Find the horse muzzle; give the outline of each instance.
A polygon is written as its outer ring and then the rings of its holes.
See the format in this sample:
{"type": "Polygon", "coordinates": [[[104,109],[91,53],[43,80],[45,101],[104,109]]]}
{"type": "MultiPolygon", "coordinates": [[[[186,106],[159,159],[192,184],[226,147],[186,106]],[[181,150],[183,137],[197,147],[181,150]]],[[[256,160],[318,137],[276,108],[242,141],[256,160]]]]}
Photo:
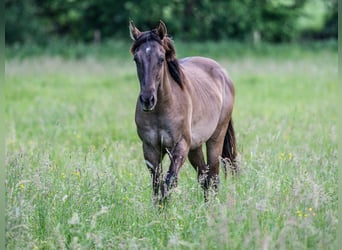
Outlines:
{"type": "Polygon", "coordinates": [[[141,94],[139,98],[140,100],[140,101],[143,111],[148,112],[148,111],[152,111],[154,108],[156,104],[156,99],[153,95],[146,97],[142,95],[141,94]]]}

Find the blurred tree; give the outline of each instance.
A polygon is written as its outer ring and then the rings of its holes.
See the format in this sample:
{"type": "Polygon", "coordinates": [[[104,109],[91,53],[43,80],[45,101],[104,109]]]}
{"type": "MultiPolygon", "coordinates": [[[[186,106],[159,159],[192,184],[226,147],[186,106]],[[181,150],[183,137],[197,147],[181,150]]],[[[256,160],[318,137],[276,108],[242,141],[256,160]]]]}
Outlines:
{"type": "Polygon", "coordinates": [[[123,0],[118,0],[114,1],[110,0],[88,0],[83,12],[82,22],[74,28],[83,32],[79,36],[88,41],[94,39],[94,34],[98,34],[99,36],[104,38],[113,37],[114,35],[119,36],[125,35],[128,36],[128,22],[129,20],[127,11],[125,5],[127,1],[123,0]]]}
{"type": "Polygon", "coordinates": [[[264,0],[259,1],[263,2],[264,8],[261,9],[261,13],[262,19],[260,22],[261,28],[261,35],[264,40],[269,41],[278,42],[289,41],[293,40],[298,37],[299,31],[297,28],[297,21],[307,0],[278,1],[264,0]]]}
{"type": "Polygon", "coordinates": [[[225,39],[223,38],[244,40],[253,39],[255,34],[262,39],[267,41],[276,42],[288,41],[297,37],[298,31],[296,28],[296,19],[300,16],[302,8],[307,0],[294,0],[290,1],[272,0],[232,0],[228,1],[216,0],[187,0],[183,1],[174,1],[176,4],[172,7],[174,19],[170,22],[181,22],[181,30],[183,38],[187,39],[225,39]]]}
{"type": "MultiPolygon", "coordinates": [[[[209,40],[230,39],[264,41],[277,42],[290,41],[297,38],[300,32],[297,28],[297,19],[302,13],[303,7],[307,0],[176,0],[96,0],[5,0],[6,16],[6,44],[29,41],[40,42],[48,42],[52,36],[78,41],[94,41],[99,42],[103,39],[118,37],[128,38],[128,19],[133,19],[138,27],[144,30],[153,28],[160,19],[165,20],[170,34],[186,40],[209,40]]],[[[326,0],[332,3],[332,13],[327,19],[324,33],[337,33],[337,25],[335,21],[337,13],[337,0],[326,0]]]]}
{"type": "MultiPolygon", "coordinates": [[[[53,33],[61,37],[66,37],[73,40],[85,40],[89,39],[92,35],[94,31],[92,26],[88,27],[86,21],[85,16],[89,11],[91,14],[91,8],[94,1],[92,0],[70,0],[66,1],[58,0],[35,0],[35,4],[39,7],[39,11],[38,16],[47,18],[51,21],[53,28],[53,33]]],[[[98,12],[100,16],[103,13],[98,12]]],[[[93,25],[97,25],[94,22],[93,25]]]]}
{"type": "Polygon", "coordinates": [[[43,42],[45,34],[50,30],[47,20],[38,17],[38,9],[36,5],[34,0],[28,0],[24,1],[16,0],[5,0],[5,37],[6,43],[12,44],[16,42],[43,42]]]}
{"type": "Polygon", "coordinates": [[[333,38],[337,39],[338,37],[338,1],[336,0],[326,0],[327,8],[328,9],[327,13],[325,17],[325,24],[321,32],[319,32],[320,39],[321,38],[333,38]]]}

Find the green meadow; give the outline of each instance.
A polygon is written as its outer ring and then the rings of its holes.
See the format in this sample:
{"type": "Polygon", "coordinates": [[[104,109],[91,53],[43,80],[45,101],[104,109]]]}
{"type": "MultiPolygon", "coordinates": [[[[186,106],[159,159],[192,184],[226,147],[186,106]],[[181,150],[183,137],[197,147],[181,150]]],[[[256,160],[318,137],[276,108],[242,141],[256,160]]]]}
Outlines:
{"type": "Polygon", "coordinates": [[[337,44],[326,43],[267,45],[253,45],[234,43],[184,43],[175,41],[178,57],[201,55],[216,59],[228,72],[235,82],[236,100],[233,116],[238,145],[241,176],[233,179],[230,175],[225,181],[222,170],[219,193],[206,203],[192,167],[187,161],[180,174],[178,186],[165,207],[153,205],[151,180],[142,156],[141,144],[137,135],[134,120],[135,101],[140,91],[133,60],[129,52],[130,43],[112,42],[101,46],[60,44],[45,50],[29,46],[8,48],[6,52],[5,118],[6,140],[6,249],[335,249],[338,205],[337,190],[338,179],[337,142],[337,93],[338,89],[337,44]]]}

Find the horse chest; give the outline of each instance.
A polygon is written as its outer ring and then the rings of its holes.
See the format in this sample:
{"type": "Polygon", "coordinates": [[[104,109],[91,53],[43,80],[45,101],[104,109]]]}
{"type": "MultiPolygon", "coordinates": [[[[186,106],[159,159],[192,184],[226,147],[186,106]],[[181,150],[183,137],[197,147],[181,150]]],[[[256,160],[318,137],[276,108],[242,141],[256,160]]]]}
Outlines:
{"type": "Polygon", "coordinates": [[[175,134],[169,127],[161,127],[157,125],[159,124],[150,124],[147,126],[139,126],[138,124],[138,132],[139,136],[143,142],[145,142],[158,148],[161,144],[163,147],[168,147],[172,148],[176,141],[175,134]]]}

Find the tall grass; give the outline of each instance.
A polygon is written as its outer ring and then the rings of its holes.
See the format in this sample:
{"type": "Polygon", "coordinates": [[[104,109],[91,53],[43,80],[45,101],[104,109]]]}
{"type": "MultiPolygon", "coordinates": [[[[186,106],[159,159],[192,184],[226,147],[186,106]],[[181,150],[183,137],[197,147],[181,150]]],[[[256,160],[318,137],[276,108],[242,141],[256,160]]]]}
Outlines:
{"type": "Polygon", "coordinates": [[[337,217],[337,150],[336,131],[337,109],[335,105],[337,88],[337,55],[333,49],[312,45],[315,49],[284,45],[259,48],[259,51],[271,51],[264,54],[237,44],[190,44],[179,44],[178,56],[201,54],[218,59],[236,82],[236,103],[233,116],[241,160],[242,174],[238,179],[221,179],[219,194],[207,203],[203,203],[203,192],[197,183],[196,174],[187,162],[182,169],[177,190],[172,195],[170,202],[162,209],[154,206],[151,200],[151,181],[143,160],[140,142],[136,134],[134,122],[134,108],[139,89],[134,65],[126,47],[124,55],[121,47],[112,51],[113,56],[88,53],[80,58],[51,55],[44,53],[34,57],[8,56],[6,63],[6,102],[5,111],[7,176],[6,181],[7,222],[6,235],[7,249],[216,249],[335,249],[337,217]],[[240,50],[240,56],[234,52],[229,56],[232,49],[240,50]]]}

